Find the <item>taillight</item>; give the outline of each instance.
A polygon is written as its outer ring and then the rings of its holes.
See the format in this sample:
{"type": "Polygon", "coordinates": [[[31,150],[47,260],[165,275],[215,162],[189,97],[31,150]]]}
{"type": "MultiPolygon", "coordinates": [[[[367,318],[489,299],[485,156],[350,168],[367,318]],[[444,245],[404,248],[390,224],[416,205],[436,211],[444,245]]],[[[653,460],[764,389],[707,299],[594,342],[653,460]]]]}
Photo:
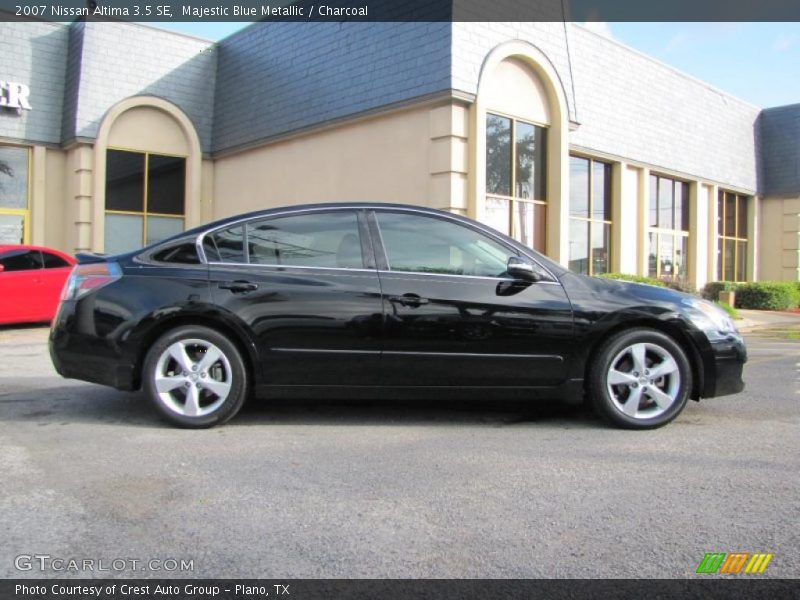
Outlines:
{"type": "Polygon", "coordinates": [[[122,275],[121,269],[117,263],[107,263],[103,262],[78,265],[74,267],[63,289],[62,293],[61,300],[75,300],[89,292],[106,285],[120,278],[122,275]]]}

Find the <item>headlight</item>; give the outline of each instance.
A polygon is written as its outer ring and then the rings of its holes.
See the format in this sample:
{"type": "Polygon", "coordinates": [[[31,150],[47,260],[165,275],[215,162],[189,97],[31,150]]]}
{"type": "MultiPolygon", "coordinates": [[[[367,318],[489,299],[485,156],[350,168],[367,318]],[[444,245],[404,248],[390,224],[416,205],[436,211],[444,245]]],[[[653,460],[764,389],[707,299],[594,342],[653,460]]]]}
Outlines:
{"type": "Polygon", "coordinates": [[[688,307],[687,314],[692,323],[700,329],[707,332],[731,333],[737,331],[732,319],[725,311],[711,302],[699,299],[686,299],[681,302],[688,307]]]}

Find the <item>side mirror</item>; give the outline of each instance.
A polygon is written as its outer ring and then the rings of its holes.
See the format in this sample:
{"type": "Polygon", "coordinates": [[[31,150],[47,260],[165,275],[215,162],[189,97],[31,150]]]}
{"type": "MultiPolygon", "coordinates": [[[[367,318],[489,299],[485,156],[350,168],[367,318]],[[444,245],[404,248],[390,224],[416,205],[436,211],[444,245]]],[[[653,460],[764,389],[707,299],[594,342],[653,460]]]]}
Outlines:
{"type": "Polygon", "coordinates": [[[2,264],[0,264],[0,273],[2,273],[5,269],[4,265],[2,264]]]}
{"type": "Polygon", "coordinates": [[[541,280],[541,275],[537,272],[532,264],[518,257],[513,256],[509,258],[507,265],[507,273],[516,279],[532,282],[536,282],[541,280]]]}

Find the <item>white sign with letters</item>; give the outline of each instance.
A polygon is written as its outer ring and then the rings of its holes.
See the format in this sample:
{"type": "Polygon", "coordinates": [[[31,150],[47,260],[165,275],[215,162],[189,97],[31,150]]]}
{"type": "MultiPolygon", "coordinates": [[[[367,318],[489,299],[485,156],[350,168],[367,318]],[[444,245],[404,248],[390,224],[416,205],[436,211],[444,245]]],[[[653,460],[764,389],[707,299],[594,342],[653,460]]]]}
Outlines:
{"type": "Polygon", "coordinates": [[[29,101],[30,90],[28,86],[24,84],[16,82],[0,80],[0,107],[15,109],[19,111],[32,109],[31,105],[29,101]]]}

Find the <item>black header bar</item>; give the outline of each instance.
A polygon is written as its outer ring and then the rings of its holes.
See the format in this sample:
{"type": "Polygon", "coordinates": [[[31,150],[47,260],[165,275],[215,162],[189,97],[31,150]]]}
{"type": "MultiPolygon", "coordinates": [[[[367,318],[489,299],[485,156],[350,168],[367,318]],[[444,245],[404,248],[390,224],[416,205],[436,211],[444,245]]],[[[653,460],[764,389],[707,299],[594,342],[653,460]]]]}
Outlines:
{"type": "Polygon", "coordinates": [[[800,0],[467,0],[320,0],[291,2],[286,0],[0,0],[0,21],[31,19],[68,22],[80,19],[104,21],[183,22],[268,21],[330,22],[359,21],[388,22],[509,21],[523,22],[542,21],[631,21],[730,21],[800,21],[800,0]]]}
{"type": "Polygon", "coordinates": [[[653,598],[709,599],[796,598],[800,587],[797,580],[697,576],[686,580],[374,580],[367,579],[347,580],[291,580],[271,579],[267,580],[105,579],[56,579],[0,580],[0,597],[4,600],[313,600],[411,599],[416,600],[500,600],[563,599],[576,600],[601,598],[605,600],[653,598]]]}

